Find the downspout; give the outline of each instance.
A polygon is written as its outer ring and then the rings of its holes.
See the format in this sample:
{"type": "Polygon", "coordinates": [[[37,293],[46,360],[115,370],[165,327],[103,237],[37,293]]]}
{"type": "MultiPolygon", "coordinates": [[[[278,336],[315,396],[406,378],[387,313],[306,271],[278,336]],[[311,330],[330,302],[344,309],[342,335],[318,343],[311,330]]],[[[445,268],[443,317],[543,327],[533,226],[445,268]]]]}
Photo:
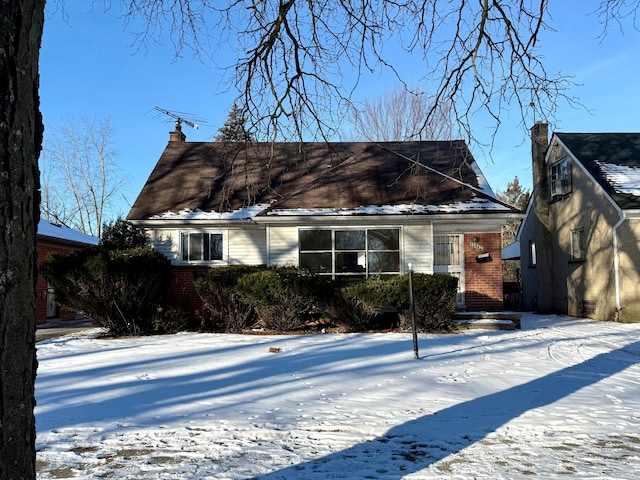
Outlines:
{"type": "Polygon", "coordinates": [[[612,234],[613,232],[613,245],[614,267],[614,273],[615,295],[616,306],[615,321],[620,321],[621,311],[622,309],[620,295],[620,282],[619,265],[618,242],[618,235],[617,230],[627,218],[623,210],[619,212],[620,218],[613,227],[612,234]]]}

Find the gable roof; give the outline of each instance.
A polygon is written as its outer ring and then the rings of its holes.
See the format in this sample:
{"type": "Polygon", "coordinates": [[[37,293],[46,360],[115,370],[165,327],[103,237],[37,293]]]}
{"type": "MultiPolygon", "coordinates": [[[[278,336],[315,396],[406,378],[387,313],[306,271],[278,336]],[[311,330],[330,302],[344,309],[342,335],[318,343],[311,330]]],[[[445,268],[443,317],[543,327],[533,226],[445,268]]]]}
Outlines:
{"type": "Polygon", "coordinates": [[[467,213],[518,213],[517,209],[497,200],[464,141],[393,142],[377,143],[256,143],[190,142],[170,141],[134,204],[127,218],[131,220],[157,219],[240,218],[274,215],[332,215],[467,213]]]}
{"type": "Polygon", "coordinates": [[[640,133],[556,133],[555,135],[584,167],[620,208],[625,209],[640,209],[640,133]]]}

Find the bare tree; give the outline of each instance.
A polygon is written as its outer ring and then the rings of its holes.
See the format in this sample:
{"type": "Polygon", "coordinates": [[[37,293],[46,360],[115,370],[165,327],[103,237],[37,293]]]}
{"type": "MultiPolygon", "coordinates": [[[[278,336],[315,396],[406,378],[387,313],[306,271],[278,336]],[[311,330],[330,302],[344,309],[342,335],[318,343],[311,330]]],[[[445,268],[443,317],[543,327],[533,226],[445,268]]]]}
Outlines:
{"type": "Polygon", "coordinates": [[[409,90],[401,86],[395,89],[385,92],[379,96],[371,99],[365,99],[361,104],[353,106],[351,112],[351,122],[358,139],[370,141],[399,141],[422,140],[448,140],[452,138],[452,129],[449,104],[437,106],[438,116],[432,116],[432,121],[426,125],[426,119],[433,106],[433,99],[429,95],[414,89],[409,90]]]}
{"type": "Polygon", "coordinates": [[[41,161],[43,199],[41,205],[42,215],[48,219],[97,237],[101,237],[101,229],[109,208],[125,182],[118,174],[115,162],[116,153],[112,139],[114,135],[111,118],[97,119],[86,117],[78,122],[70,117],[62,124],[52,128],[52,133],[46,133],[41,161]]]}

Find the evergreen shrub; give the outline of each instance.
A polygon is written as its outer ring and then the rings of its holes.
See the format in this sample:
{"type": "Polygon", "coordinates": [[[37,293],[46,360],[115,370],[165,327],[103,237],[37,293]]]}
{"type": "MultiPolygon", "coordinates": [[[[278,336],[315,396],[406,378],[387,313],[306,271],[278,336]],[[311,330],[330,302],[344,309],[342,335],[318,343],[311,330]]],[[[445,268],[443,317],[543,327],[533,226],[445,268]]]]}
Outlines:
{"type": "Polygon", "coordinates": [[[253,306],[242,301],[237,287],[239,279],[243,276],[267,268],[263,266],[229,266],[210,269],[197,275],[194,281],[196,291],[211,315],[207,318],[202,319],[200,326],[200,331],[221,332],[232,332],[239,333],[252,324],[255,318],[255,312],[253,306]]]}
{"type": "MultiPolygon", "coordinates": [[[[332,303],[332,315],[337,323],[341,324],[351,331],[363,331],[383,326],[385,308],[389,307],[398,311],[401,329],[411,329],[409,279],[408,275],[390,276],[365,279],[342,286],[338,291],[332,303]]],[[[456,311],[457,278],[444,274],[429,274],[413,273],[414,304],[417,324],[420,329],[427,331],[451,331],[454,327],[453,319],[456,311]]]]}
{"type": "MultiPolygon", "coordinates": [[[[457,293],[458,279],[450,275],[440,273],[430,274],[414,273],[412,275],[416,321],[419,328],[425,331],[452,331],[455,327],[453,320],[457,311],[456,297],[457,293]]],[[[395,278],[397,296],[395,306],[400,314],[401,328],[407,329],[411,328],[411,322],[409,288],[409,279],[408,274],[395,278]]]]}
{"type": "Polygon", "coordinates": [[[82,312],[92,319],[94,323],[107,329],[109,334],[117,336],[153,333],[154,328],[152,319],[161,307],[171,276],[170,262],[150,245],[111,250],[103,246],[91,247],[65,254],[51,254],[41,267],[42,274],[54,288],[56,301],[59,305],[82,312]]]}
{"type": "Polygon", "coordinates": [[[315,308],[321,299],[327,284],[322,277],[310,274],[304,270],[294,267],[270,267],[244,275],[238,281],[237,286],[241,301],[253,307],[261,324],[267,329],[283,332],[289,332],[301,328],[305,324],[307,317],[315,308]]]}
{"type": "Polygon", "coordinates": [[[348,282],[336,288],[336,292],[332,300],[330,309],[332,318],[336,323],[353,332],[359,332],[381,327],[381,318],[385,307],[395,304],[393,286],[389,279],[381,277],[373,277],[368,279],[364,278],[348,282]]]}

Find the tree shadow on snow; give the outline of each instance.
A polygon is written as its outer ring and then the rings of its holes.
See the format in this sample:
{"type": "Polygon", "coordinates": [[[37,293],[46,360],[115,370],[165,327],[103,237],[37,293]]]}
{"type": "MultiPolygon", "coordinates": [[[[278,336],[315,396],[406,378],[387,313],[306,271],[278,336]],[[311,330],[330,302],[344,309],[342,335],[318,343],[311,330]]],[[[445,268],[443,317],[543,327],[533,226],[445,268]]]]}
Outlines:
{"type": "Polygon", "coordinates": [[[301,478],[323,478],[323,472],[333,478],[373,478],[398,479],[417,472],[481,440],[498,428],[528,411],[548,405],[619,372],[640,361],[640,341],[622,348],[601,354],[574,366],[570,366],[546,376],[506,390],[474,399],[416,419],[390,429],[385,435],[340,451],[306,462],[290,466],[253,479],[267,480],[301,478]]]}

